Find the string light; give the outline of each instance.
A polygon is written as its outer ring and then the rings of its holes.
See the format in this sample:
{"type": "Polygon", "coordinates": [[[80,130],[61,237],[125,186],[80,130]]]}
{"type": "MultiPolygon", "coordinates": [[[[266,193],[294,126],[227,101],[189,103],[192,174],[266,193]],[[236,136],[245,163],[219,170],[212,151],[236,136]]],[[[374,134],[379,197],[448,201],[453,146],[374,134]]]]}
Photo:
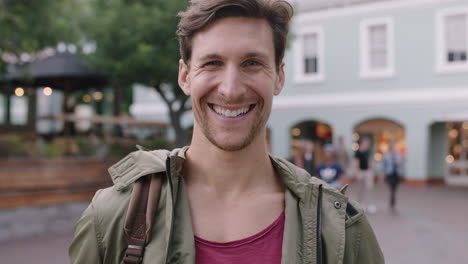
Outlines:
{"type": "Polygon", "coordinates": [[[24,93],[24,89],[20,87],[17,87],[14,92],[16,96],[20,96],[19,97],[23,96],[25,92],[24,93]]]}
{"type": "Polygon", "coordinates": [[[293,136],[297,137],[301,135],[301,130],[298,128],[293,128],[291,133],[292,133],[293,136]]]}
{"type": "Polygon", "coordinates": [[[91,96],[87,94],[85,95],[84,95],[82,99],[85,103],[89,103],[91,100],[91,96]]]}
{"type": "Polygon", "coordinates": [[[51,87],[44,87],[43,90],[43,94],[47,96],[50,96],[51,95],[53,91],[51,87]]]}

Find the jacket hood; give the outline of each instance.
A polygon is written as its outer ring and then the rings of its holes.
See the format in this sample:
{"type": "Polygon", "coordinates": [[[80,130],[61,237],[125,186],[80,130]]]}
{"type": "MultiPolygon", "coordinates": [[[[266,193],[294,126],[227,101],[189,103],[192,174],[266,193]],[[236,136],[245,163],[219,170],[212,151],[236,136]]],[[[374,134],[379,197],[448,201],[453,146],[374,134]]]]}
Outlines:
{"type": "MultiPolygon", "coordinates": [[[[155,173],[166,172],[166,161],[169,156],[174,160],[176,164],[182,164],[185,159],[185,151],[189,148],[187,147],[182,148],[174,149],[173,151],[163,150],[146,151],[141,149],[131,153],[108,169],[108,171],[117,190],[123,190],[141,177],[144,176],[155,173]]],[[[181,168],[181,166],[177,166],[181,168]]]]}

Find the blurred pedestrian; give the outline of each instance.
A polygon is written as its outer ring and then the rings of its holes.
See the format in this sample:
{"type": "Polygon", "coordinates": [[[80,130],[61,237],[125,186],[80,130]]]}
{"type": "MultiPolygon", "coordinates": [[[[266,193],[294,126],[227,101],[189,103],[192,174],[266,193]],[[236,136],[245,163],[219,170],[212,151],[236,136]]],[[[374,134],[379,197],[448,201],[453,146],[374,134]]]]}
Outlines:
{"type": "Polygon", "coordinates": [[[383,159],[384,167],[385,179],[390,189],[390,209],[395,212],[396,196],[396,191],[400,180],[402,161],[402,157],[400,153],[396,151],[394,143],[390,141],[388,152],[385,153],[383,159]]]}
{"type": "Polygon", "coordinates": [[[324,160],[319,165],[316,171],[317,175],[323,180],[331,186],[336,189],[340,189],[342,185],[343,175],[344,171],[341,165],[336,161],[335,156],[335,151],[333,145],[329,144],[325,144],[323,148],[324,160]]]}
{"type": "Polygon", "coordinates": [[[304,150],[303,146],[299,143],[296,145],[292,146],[291,152],[291,156],[288,159],[288,161],[292,163],[298,167],[303,168],[304,168],[304,150]]]}
{"type": "Polygon", "coordinates": [[[378,210],[375,205],[369,201],[369,197],[374,187],[374,177],[371,166],[370,157],[370,140],[364,136],[359,145],[359,149],[355,153],[354,158],[355,162],[355,169],[357,181],[362,185],[364,181],[363,187],[360,193],[360,201],[365,209],[370,213],[374,213],[378,210]]]}
{"type": "Polygon", "coordinates": [[[314,146],[314,142],[310,140],[306,140],[302,142],[302,144],[304,148],[303,161],[304,159],[304,168],[309,174],[313,175],[315,171],[315,163],[314,146]]]}
{"type": "Polygon", "coordinates": [[[336,159],[343,169],[343,174],[344,178],[348,173],[349,165],[349,159],[348,150],[346,149],[344,137],[342,136],[341,135],[338,139],[338,144],[335,150],[336,155],[336,159]]]}
{"type": "Polygon", "coordinates": [[[65,116],[66,114],[65,119],[63,131],[64,136],[70,136],[74,137],[77,133],[76,130],[74,117],[76,108],[76,103],[74,98],[70,96],[66,98],[64,110],[65,116]]]}

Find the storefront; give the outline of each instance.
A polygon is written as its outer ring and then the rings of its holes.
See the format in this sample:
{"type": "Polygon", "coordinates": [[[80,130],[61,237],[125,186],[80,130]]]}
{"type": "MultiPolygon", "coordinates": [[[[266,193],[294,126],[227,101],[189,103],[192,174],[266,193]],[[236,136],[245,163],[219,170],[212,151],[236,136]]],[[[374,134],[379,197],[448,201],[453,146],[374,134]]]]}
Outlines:
{"type": "Polygon", "coordinates": [[[447,147],[447,154],[445,158],[446,163],[445,174],[445,179],[448,184],[468,184],[468,120],[463,122],[447,122],[446,125],[447,147]]]}
{"type": "Polygon", "coordinates": [[[383,119],[372,119],[359,123],[354,129],[352,150],[355,151],[359,148],[359,144],[362,138],[368,138],[371,143],[371,147],[370,151],[373,158],[374,168],[377,175],[383,176],[383,154],[389,150],[389,145],[394,144],[396,149],[405,159],[406,155],[406,148],[405,131],[403,126],[391,120],[383,119]]]}
{"type": "Polygon", "coordinates": [[[331,126],[325,123],[320,121],[310,120],[311,121],[306,121],[295,124],[291,129],[290,134],[290,144],[291,148],[299,147],[303,144],[308,144],[312,143],[313,147],[314,157],[315,163],[319,163],[322,159],[323,153],[322,149],[324,145],[328,143],[332,143],[333,135],[333,130],[331,126]]]}

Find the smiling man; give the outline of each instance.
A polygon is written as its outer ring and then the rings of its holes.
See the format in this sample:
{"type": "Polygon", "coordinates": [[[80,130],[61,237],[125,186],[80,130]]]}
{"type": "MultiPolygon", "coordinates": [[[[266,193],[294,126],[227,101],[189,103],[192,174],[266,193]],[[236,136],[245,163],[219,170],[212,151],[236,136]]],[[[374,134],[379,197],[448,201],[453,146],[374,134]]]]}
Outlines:
{"type": "Polygon", "coordinates": [[[266,125],[272,106],[273,97],[281,92],[285,79],[283,59],[292,7],[285,1],[265,0],[193,0],[187,10],[181,13],[178,33],[182,58],[179,62],[179,84],[184,93],[191,97],[195,121],[191,146],[171,151],[136,151],[109,169],[116,186],[98,192],[76,226],[75,237],[70,249],[71,263],[195,263],[200,264],[223,263],[361,263],[383,264],[383,257],[373,232],[359,206],[317,179],[283,159],[267,154],[266,125]],[[152,197],[152,187],[149,188],[149,201],[158,200],[157,206],[147,219],[145,242],[134,244],[124,233],[129,205],[134,207],[135,182],[150,175],[164,177],[159,198],[152,197]]]}

